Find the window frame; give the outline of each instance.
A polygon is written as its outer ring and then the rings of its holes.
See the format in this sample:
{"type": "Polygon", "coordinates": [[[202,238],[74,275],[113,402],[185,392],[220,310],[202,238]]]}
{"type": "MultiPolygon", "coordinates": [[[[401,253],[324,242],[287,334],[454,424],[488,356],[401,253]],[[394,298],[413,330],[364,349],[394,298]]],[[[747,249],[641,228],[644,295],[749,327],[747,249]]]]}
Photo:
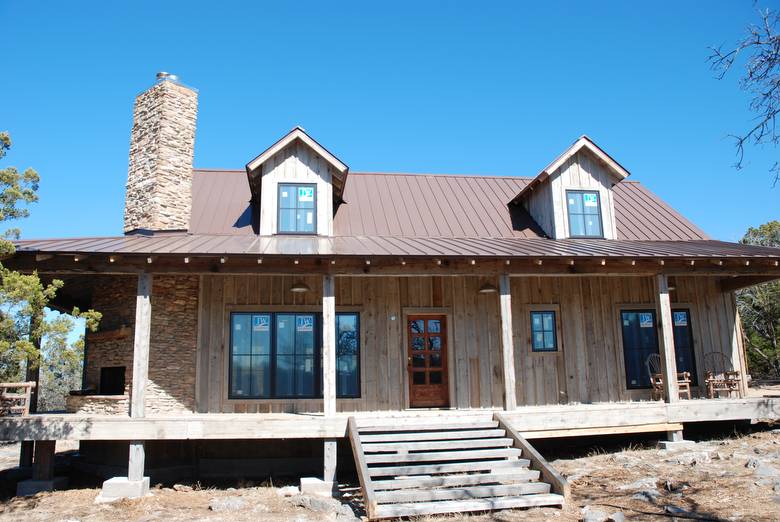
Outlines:
{"type": "MultiPolygon", "coordinates": [[[[322,399],[322,354],[323,334],[322,313],[310,310],[305,310],[294,306],[289,309],[276,307],[269,311],[243,307],[227,310],[228,332],[227,371],[227,400],[234,401],[280,401],[322,399]],[[276,321],[278,315],[313,315],[315,319],[315,343],[313,356],[314,366],[314,393],[309,395],[280,395],[276,393],[277,341],[277,330],[276,321]],[[233,395],[233,317],[237,315],[268,315],[271,319],[269,366],[270,381],[269,386],[270,392],[267,396],[233,395]]],[[[354,315],[357,319],[356,325],[358,346],[357,355],[357,395],[340,395],[337,390],[337,399],[360,399],[362,395],[362,373],[361,368],[363,344],[361,326],[361,312],[354,310],[336,311],[336,316],[345,315],[354,315]]]]}
{"type": "MultiPolygon", "coordinates": [[[[566,199],[565,203],[567,223],[569,235],[568,236],[569,238],[592,239],[605,239],[601,193],[598,189],[565,189],[565,195],[566,199]],[[572,233],[572,225],[571,220],[572,214],[569,209],[568,199],[570,194],[577,194],[581,196],[584,194],[595,194],[597,198],[598,208],[598,214],[600,234],[598,235],[576,235],[572,233]]],[[[583,213],[576,213],[575,216],[585,216],[590,215],[583,213]]],[[[584,207],[584,200],[583,202],[583,209],[584,207]]]]}
{"type": "Polygon", "coordinates": [[[537,357],[554,357],[563,355],[564,344],[562,316],[559,303],[552,303],[550,304],[525,304],[522,310],[527,321],[526,326],[526,349],[528,354],[537,357]],[[555,317],[554,332],[556,343],[556,350],[536,351],[533,348],[533,341],[532,337],[533,333],[531,321],[531,312],[554,312],[555,317]]]}
{"type": "MultiPolygon", "coordinates": [[[[318,192],[316,183],[279,182],[277,185],[277,214],[276,233],[280,235],[318,235],[318,192]],[[313,206],[313,231],[309,232],[301,231],[283,231],[281,228],[281,214],[282,210],[281,203],[281,192],[283,187],[295,187],[296,194],[298,187],[309,187],[313,188],[314,197],[313,206]]],[[[301,209],[296,195],[295,203],[296,204],[295,211],[301,209]]]]}
{"type": "MultiPolygon", "coordinates": [[[[528,313],[529,323],[529,329],[530,349],[533,354],[547,353],[557,353],[559,350],[559,336],[557,331],[558,325],[558,311],[552,308],[541,308],[537,309],[529,309],[528,313]],[[553,323],[551,332],[553,336],[554,349],[548,349],[544,348],[538,349],[534,347],[534,333],[536,332],[533,327],[533,320],[534,314],[552,314],[553,323]]],[[[542,333],[547,332],[543,327],[542,333]]]]}

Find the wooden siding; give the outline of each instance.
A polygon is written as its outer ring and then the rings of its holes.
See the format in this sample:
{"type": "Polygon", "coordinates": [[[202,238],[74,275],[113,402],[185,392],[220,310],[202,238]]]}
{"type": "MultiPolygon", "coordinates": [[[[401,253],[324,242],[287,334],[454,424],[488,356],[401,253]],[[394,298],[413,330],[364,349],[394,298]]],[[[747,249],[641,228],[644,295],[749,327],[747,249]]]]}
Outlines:
{"type": "Polygon", "coordinates": [[[271,235],[277,233],[278,203],[278,183],[311,183],[316,184],[317,190],[316,198],[317,208],[317,234],[327,236],[332,235],[333,210],[332,173],[328,162],[302,142],[296,140],[268,160],[263,166],[261,197],[260,224],[260,235],[271,235]]]}
{"type": "MultiPolygon", "coordinates": [[[[498,295],[477,293],[484,283],[498,284],[490,278],[429,276],[423,277],[335,277],[336,311],[359,311],[361,324],[361,398],[336,400],[339,412],[401,410],[408,407],[405,315],[429,312],[448,315],[450,404],[458,408],[503,408],[503,372],[498,295]]],[[[649,391],[626,389],[619,312],[620,308],[656,308],[656,299],[653,277],[511,277],[517,405],[569,404],[649,399],[649,391]],[[557,311],[558,353],[533,353],[530,348],[530,310],[548,308],[557,311]]],[[[322,277],[203,275],[201,290],[197,399],[197,411],[233,413],[299,412],[322,412],[322,400],[307,399],[227,400],[228,317],[231,310],[282,311],[322,311],[322,277]],[[313,289],[305,294],[291,293],[289,288],[300,279],[313,289]]],[[[704,381],[703,356],[708,351],[720,351],[733,361],[736,368],[744,370],[741,336],[732,294],[721,292],[714,277],[674,277],[676,288],[671,294],[673,308],[690,308],[698,381],[704,381]]]]}
{"type": "Polygon", "coordinates": [[[524,206],[547,235],[555,239],[566,238],[570,236],[567,212],[566,190],[598,190],[601,208],[603,233],[606,239],[617,239],[617,232],[614,201],[612,186],[618,181],[592,153],[582,150],[567,160],[545,180],[540,183],[525,199],[524,206]]]}

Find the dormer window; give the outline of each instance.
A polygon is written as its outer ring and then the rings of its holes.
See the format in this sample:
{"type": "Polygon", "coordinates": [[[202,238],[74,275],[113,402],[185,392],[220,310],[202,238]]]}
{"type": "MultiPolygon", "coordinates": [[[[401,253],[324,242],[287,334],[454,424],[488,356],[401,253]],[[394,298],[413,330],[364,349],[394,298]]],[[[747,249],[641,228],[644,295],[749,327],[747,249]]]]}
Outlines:
{"type": "Polygon", "coordinates": [[[317,196],[317,188],[315,184],[278,184],[278,233],[305,234],[316,234],[317,230],[317,196]]]}
{"type": "Polygon", "coordinates": [[[603,238],[601,209],[599,193],[595,191],[573,190],[567,190],[567,208],[569,228],[569,236],[576,238],[603,238]]]}

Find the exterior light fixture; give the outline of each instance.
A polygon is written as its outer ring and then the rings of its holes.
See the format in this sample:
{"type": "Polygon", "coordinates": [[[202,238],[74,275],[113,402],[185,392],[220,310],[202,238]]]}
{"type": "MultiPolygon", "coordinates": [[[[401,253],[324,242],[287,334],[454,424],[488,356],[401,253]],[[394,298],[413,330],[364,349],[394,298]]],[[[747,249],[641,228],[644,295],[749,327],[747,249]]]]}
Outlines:
{"type": "Polygon", "coordinates": [[[301,281],[297,281],[299,282],[294,283],[292,287],[290,289],[291,292],[296,293],[305,293],[311,291],[311,288],[307,285],[301,281]]]}
{"type": "Polygon", "coordinates": [[[494,285],[489,283],[486,283],[482,285],[478,291],[478,293],[483,294],[497,293],[498,292],[498,288],[494,285]]]}

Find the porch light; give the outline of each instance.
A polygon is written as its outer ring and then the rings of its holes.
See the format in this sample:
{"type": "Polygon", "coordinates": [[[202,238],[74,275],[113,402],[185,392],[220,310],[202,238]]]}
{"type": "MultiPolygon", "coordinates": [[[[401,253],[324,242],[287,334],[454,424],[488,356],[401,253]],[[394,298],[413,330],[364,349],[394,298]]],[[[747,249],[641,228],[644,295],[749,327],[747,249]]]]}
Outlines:
{"type": "Polygon", "coordinates": [[[498,292],[498,288],[494,285],[490,283],[486,283],[482,285],[478,291],[478,293],[483,294],[496,293],[498,292]]]}
{"type": "Polygon", "coordinates": [[[311,287],[300,281],[293,284],[293,285],[290,289],[291,292],[296,293],[305,293],[311,291],[311,287]]]}

